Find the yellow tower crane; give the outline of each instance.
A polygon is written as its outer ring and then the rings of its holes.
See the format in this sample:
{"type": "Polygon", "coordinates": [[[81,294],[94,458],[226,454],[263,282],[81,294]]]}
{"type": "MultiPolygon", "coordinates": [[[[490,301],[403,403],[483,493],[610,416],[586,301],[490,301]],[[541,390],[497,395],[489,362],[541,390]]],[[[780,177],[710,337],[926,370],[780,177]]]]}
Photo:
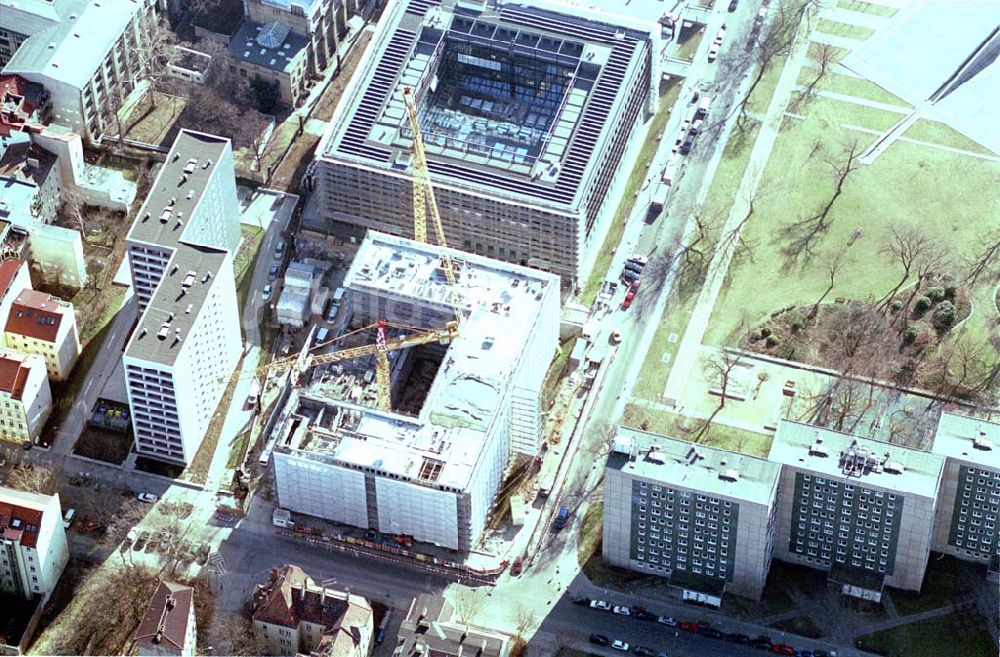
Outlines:
{"type": "Polygon", "coordinates": [[[304,353],[276,361],[260,369],[264,371],[282,371],[297,368],[301,373],[315,366],[374,355],[376,359],[377,407],[381,410],[391,411],[391,386],[388,353],[394,351],[436,342],[450,341],[458,335],[458,323],[450,320],[444,328],[420,332],[394,339],[387,339],[386,330],[393,326],[381,319],[375,324],[353,332],[374,328],[377,330],[375,344],[358,346],[316,355],[304,353]]]}
{"type": "Polygon", "coordinates": [[[438,245],[442,247],[441,264],[449,284],[454,285],[456,281],[454,263],[447,251],[447,246],[442,223],[428,169],[424,145],[419,127],[413,89],[405,86],[403,95],[413,135],[413,201],[414,223],[414,240],[427,243],[426,226],[427,209],[429,206],[438,245]]]}

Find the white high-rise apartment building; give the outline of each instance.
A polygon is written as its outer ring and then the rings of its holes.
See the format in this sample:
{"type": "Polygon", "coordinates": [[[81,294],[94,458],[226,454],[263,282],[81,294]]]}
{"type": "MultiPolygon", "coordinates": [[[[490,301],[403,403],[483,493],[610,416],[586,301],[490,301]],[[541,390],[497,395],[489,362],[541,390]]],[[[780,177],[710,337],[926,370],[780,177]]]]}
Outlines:
{"type": "Polygon", "coordinates": [[[132,279],[142,315],[123,357],[137,450],[148,457],[188,464],[202,441],[211,417],[226,388],[242,349],[233,261],[240,240],[239,217],[231,145],[227,139],[184,130],[178,136],[126,239],[132,279]]]}
{"type": "Polygon", "coordinates": [[[0,589],[13,592],[29,599],[35,596],[47,597],[55,587],[68,561],[69,555],[58,494],[44,495],[24,492],[0,486],[0,589]]]}

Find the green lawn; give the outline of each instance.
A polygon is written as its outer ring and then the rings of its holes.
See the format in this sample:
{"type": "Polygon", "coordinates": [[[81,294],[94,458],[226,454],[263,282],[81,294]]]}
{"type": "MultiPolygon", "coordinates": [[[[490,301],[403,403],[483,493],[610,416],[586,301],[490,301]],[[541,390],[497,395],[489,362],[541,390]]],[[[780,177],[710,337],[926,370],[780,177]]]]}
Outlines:
{"type": "MultiPolygon", "coordinates": [[[[627,404],[621,420],[622,425],[642,429],[642,424],[646,424],[646,430],[684,440],[695,440],[703,421],[686,417],[673,413],[652,409],[636,404],[627,404]]],[[[714,423],[696,441],[702,444],[762,457],[768,454],[772,440],[772,436],[714,423]]]]}
{"type": "Polygon", "coordinates": [[[952,614],[890,629],[860,637],[862,648],[892,657],[941,657],[945,656],[980,657],[997,657],[997,648],[985,626],[981,623],[971,630],[959,631],[957,618],[952,614]]]}
{"type": "Polygon", "coordinates": [[[903,136],[909,138],[964,150],[985,155],[993,155],[992,152],[943,123],[926,119],[919,119],[909,127],[903,136]]]}
{"type": "Polygon", "coordinates": [[[817,23],[815,32],[855,39],[863,41],[870,37],[875,32],[872,29],[861,26],[825,19],[820,19],[817,23]]]}
{"type": "Polygon", "coordinates": [[[985,567],[974,563],[961,561],[950,557],[939,558],[935,553],[929,561],[920,593],[889,589],[893,604],[901,615],[915,614],[953,604],[964,596],[969,587],[977,585],[985,576],[985,567]]]}
{"type": "MultiPolygon", "coordinates": [[[[813,42],[808,45],[807,54],[810,60],[819,62],[822,45],[818,43],[813,42]]],[[[852,51],[847,48],[833,46],[833,61],[842,62],[852,51]]]]}
{"type": "Polygon", "coordinates": [[[253,278],[253,273],[259,254],[260,247],[265,231],[257,227],[241,225],[242,238],[234,264],[238,295],[239,312],[242,312],[245,307],[250,291],[253,278]]]}
{"type": "Polygon", "coordinates": [[[126,138],[143,142],[148,144],[159,145],[165,141],[175,122],[182,112],[188,100],[178,96],[172,96],[153,91],[156,99],[156,108],[151,105],[149,95],[139,102],[123,123],[126,138]]]}
{"type": "MultiPolygon", "coordinates": [[[[622,199],[612,220],[602,247],[596,259],[590,276],[580,295],[580,302],[586,306],[592,305],[596,299],[601,283],[606,275],[625,228],[625,222],[631,214],[637,197],[636,194],[645,179],[651,162],[660,143],[657,138],[662,134],[670,114],[670,109],[677,96],[676,94],[661,97],[657,113],[652,118],[646,141],[642,146],[626,185],[622,199]]],[[[675,86],[679,93],[679,84],[675,86]]]]}
{"type": "Polygon", "coordinates": [[[886,17],[890,17],[897,12],[896,8],[889,6],[875,3],[865,2],[861,0],[837,0],[836,6],[843,9],[886,17]]]}
{"type": "MultiPolygon", "coordinates": [[[[904,142],[896,142],[872,164],[859,168],[846,183],[844,192],[831,213],[833,224],[817,243],[815,258],[804,266],[789,265],[782,251],[786,243],[781,228],[816,211],[829,197],[832,187],[828,158],[840,157],[842,144],[859,133],[839,128],[840,122],[859,123],[877,128],[886,127],[902,116],[820,98],[807,104],[805,121],[786,119],[765,171],[762,189],[769,190],[758,202],[757,210],[746,231],[746,237],[755,245],[754,260],[744,259],[731,267],[706,336],[706,344],[720,345],[733,332],[745,311],[751,325],[760,322],[776,309],[816,301],[827,285],[822,265],[830,254],[846,248],[849,261],[838,276],[830,298],[840,297],[861,299],[886,293],[901,274],[897,264],[882,252],[892,228],[916,227],[948,249],[958,264],[974,250],[982,233],[992,226],[997,210],[995,198],[988,194],[967,194],[962,189],[993,189],[1000,171],[1000,164],[932,149],[904,142]],[[848,248],[853,232],[861,227],[863,235],[848,248]]],[[[978,341],[985,341],[991,316],[985,284],[972,292],[977,310],[963,327],[978,341]]],[[[861,144],[867,145],[873,137],[860,134],[861,144]]]]}
{"type": "Polygon", "coordinates": [[[767,110],[786,62],[786,57],[776,57],[768,68],[764,73],[761,79],[747,103],[746,108],[748,112],[763,114],[767,110]]]}
{"type": "Polygon", "coordinates": [[[699,31],[692,34],[685,39],[680,41],[675,54],[676,58],[692,61],[697,51],[701,41],[704,36],[704,32],[699,31]]]}
{"type": "MultiPolygon", "coordinates": [[[[833,73],[828,71],[816,86],[817,90],[827,91],[906,108],[912,107],[908,103],[871,82],[861,78],[833,73]]],[[[803,68],[798,79],[798,84],[805,86],[812,82],[818,72],[817,68],[803,68]]]]}
{"type": "Polygon", "coordinates": [[[557,389],[560,383],[563,379],[563,374],[573,349],[577,340],[577,336],[572,336],[562,343],[559,351],[554,358],[550,365],[543,384],[541,399],[541,408],[544,410],[550,408],[555,399],[557,389]]]}

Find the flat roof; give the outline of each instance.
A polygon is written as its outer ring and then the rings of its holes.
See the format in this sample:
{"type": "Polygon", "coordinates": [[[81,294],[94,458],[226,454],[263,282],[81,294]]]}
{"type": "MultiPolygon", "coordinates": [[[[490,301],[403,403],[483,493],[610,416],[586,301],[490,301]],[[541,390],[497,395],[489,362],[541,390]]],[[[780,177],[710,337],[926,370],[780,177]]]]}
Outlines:
{"type": "Polygon", "coordinates": [[[183,129],[178,134],[128,234],[127,239],[146,243],[175,248],[180,241],[198,241],[196,235],[188,234],[189,220],[200,201],[209,182],[215,173],[217,164],[231,142],[225,138],[183,129]],[[167,209],[171,210],[166,221],[162,220],[167,209]]]}
{"type": "Polygon", "coordinates": [[[629,476],[642,478],[669,485],[764,505],[772,504],[780,471],[780,465],[761,458],[624,427],[618,427],[605,467],[621,471],[629,476]]]}
{"type": "MultiPolygon", "coordinates": [[[[458,186],[490,197],[501,197],[573,211],[580,208],[604,146],[625,106],[627,82],[646,61],[652,39],[658,39],[660,30],[654,18],[647,22],[541,1],[499,1],[495,7],[476,9],[465,3],[448,0],[440,4],[423,0],[410,0],[391,5],[361,65],[318,150],[322,157],[402,173],[408,171],[411,142],[402,91],[405,86],[414,88],[419,110],[425,106],[433,71],[437,72],[446,43],[481,45],[569,68],[568,89],[542,142],[543,149],[537,160],[500,143],[516,136],[504,124],[503,137],[497,136],[497,152],[460,151],[456,145],[486,119],[456,113],[449,121],[457,122],[437,139],[425,137],[428,165],[436,184],[458,186]]],[[[527,125],[519,125],[518,132],[531,128],[527,125]]]]}
{"type": "Polygon", "coordinates": [[[228,252],[224,250],[181,243],[176,249],[168,267],[127,346],[126,356],[171,366],[177,357],[185,340],[189,339],[191,330],[226,259],[228,252]]]}
{"type": "Polygon", "coordinates": [[[230,39],[228,46],[229,55],[235,59],[280,72],[290,72],[297,57],[308,45],[309,39],[290,31],[288,26],[276,21],[262,24],[244,18],[236,32],[230,39]]]}
{"type": "Polygon", "coordinates": [[[910,493],[927,497],[936,497],[945,458],[940,455],[861,437],[827,428],[782,419],[774,437],[768,458],[775,462],[838,479],[898,492],[910,493]]]}
{"type": "Polygon", "coordinates": [[[539,321],[558,321],[559,276],[449,249],[459,268],[457,291],[451,292],[445,279],[437,273],[440,248],[369,230],[344,278],[343,287],[350,292],[389,297],[448,308],[445,301],[450,300],[464,312],[459,335],[451,341],[417,418],[379,411],[326,396],[318,383],[301,393],[317,403],[340,407],[342,415],[325,419],[328,427],[297,442],[306,451],[324,453],[346,463],[397,475],[421,484],[420,474],[425,463],[440,463],[430,484],[463,488],[477,463],[500,401],[539,321]],[[552,309],[552,317],[543,316],[545,306],[552,309]]]}
{"type": "Polygon", "coordinates": [[[983,467],[1000,471],[1000,423],[990,421],[971,416],[947,412],[943,412],[940,418],[932,449],[934,453],[969,462],[975,463],[977,467],[983,467]]]}

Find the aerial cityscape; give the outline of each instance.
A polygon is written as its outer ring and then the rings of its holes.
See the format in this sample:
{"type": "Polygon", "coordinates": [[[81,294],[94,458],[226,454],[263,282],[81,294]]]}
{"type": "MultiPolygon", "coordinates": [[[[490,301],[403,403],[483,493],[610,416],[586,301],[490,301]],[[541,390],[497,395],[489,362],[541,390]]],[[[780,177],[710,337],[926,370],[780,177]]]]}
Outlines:
{"type": "Polygon", "coordinates": [[[1000,657],[1000,0],[0,0],[0,655],[114,655],[370,657],[1000,657]]]}

